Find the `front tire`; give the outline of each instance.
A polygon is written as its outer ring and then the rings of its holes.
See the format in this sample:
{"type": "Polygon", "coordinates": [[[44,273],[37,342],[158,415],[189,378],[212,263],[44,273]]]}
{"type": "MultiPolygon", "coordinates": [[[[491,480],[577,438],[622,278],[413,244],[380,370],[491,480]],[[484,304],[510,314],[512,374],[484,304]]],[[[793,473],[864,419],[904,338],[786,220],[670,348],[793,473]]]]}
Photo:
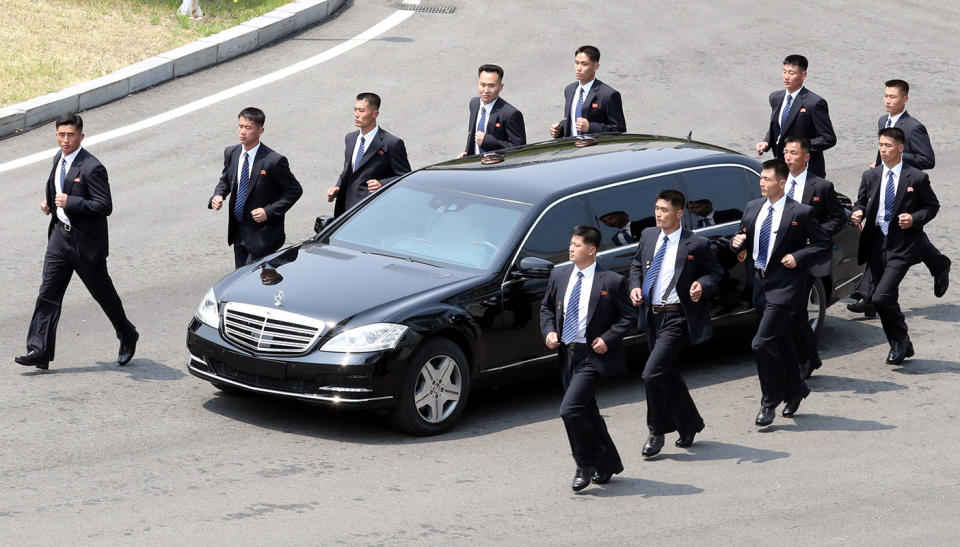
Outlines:
{"type": "Polygon", "coordinates": [[[823,327],[826,311],[827,295],[823,283],[821,279],[815,279],[807,297],[807,308],[808,318],[812,330],[815,337],[818,336],[823,327]]]}
{"type": "Polygon", "coordinates": [[[398,406],[390,417],[395,427],[407,433],[420,436],[436,435],[449,429],[465,408],[470,386],[469,364],[461,349],[449,340],[439,338],[427,341],[414,355],[405,372],[401,388],[398,406]]]}

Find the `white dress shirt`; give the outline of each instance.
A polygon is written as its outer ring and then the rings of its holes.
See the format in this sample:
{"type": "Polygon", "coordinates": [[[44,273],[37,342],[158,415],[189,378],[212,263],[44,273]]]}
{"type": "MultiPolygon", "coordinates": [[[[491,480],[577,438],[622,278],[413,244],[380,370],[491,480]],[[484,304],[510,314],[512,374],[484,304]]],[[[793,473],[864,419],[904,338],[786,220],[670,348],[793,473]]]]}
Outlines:
{"type": "Polygon", "coordinates": [[[888,118],[889,126],[885,122],[885,127],[894,127],[905,111],[906,110],[902,110],[899,114],[893,115],[888,114],[888,118]]]}
{"type": "MultiPolygon", "coordinates": [[[[488,104],[483,104],[481,99],[477,114],[477,123],[481,118],[481,111],[485,109],[486,113],[484,121],[484,126],[481,128],[475,126],[475,130],[487,133],[487,126],[489,123],[493,106],[499,98],[496,98],[488,104]]],[[[474,154],[480,154],[480,146],[474,141],[474,154]]]]}
{"type": "MultiPolygon", "coordinates": [[[[63,172],[66,176],[69,172],[73,163],[82,147],[78,146],[78,148],[68,156],[62,157],[56,168],[55,167],[56,173],[54,178],[55,182],[55,194],[63,193],[64,180],[61,180],[61,166],[63,165],[63,161],[66,160],[65,170],[63,172]]],[[[71,223],[65,212],[65,210],[52,204],[47,204],[55,207],[57,217],[60,221],[69,226],[71,223]]]]}
{"type": "Polygon", "coordinates": [[[755,264],[758,257],[760,242],[759,243],[761,228],[769,212],[768,210],[770,205],[774,206],[771,232],[768,243],[766,257],[767,261],[765,266],[769,266],[771,256],[776,240],[777,233],[778,233],[786,199],[785,195],[772,204],[768,198],[763,204],[756,220],[752,256],[755,264]]]}
{"type": "Polygon", "coordinates": [[[351,162],[351,168],[357,163],[357,155],[359,150],[360,140],[361,136],[364,140],[364,156],[368,153],[373,139],[378,132],[379,126],[375,125],[371,131],[365,134],[361,134],[356,140],[351,162]]]}
{"type": "Polygon", "coordinates": [[[571,123],[571,130],[570,135],[575,136],[580,135],[576,127],[576,122],[577,118],[576,114],[577,102],[580,95],[580,90],[583,90],[583,102],[581,114],[581,117],[585,117],[584,113],[589,109],[588,97],[595,79],[585,84],[580,84],[574,91],[571,103],[570,117],[571,123]]]}
{"type": "MultiPolygon", "coordinates": [[[[791,113],[796,105],[796,100],[798,93],[804,88],[802,86],[792,93],[786,92],[781,104],[777,119],[778,125],[783,118],[783,111],[786,106],[787,98],[788,96],[792,97],[791,102],[791,113]]],[[[780,127],[780,133],[778,137],[778,142],[784,138],[783,131],[783,127],[780,127]]]]}
{"type": "Polygon", "coordinates": [[[580,296],[578,310],[578,321],[576,338],[574,340],[575,343],[586,343],[586,332],[588,308],[596,266],[595,262],[583,270],[580,270],[574,265],[566,290],[563,301],[563,313],[566,314],[567,306],[573,289],[577,281],[577,273],[581,271],[584,275],[581,284],[580,296]]]}
{"type": "MultiPolygon", "coordinates": [[[[879,204],[877,215],[875,221],[876,225],[880,226],[883,222],[884,217],[886,213],[885,200],[886,189],[887,185],[888,173],[892,171],[894,174],[894,184],[895,196],[899,188],[899,180],[903,164],[902,161],[891,169],[884,164],[883,165],[879,197],[879,204]]],[[[895,220],[892,215],[890,221],[892,224],[895,220]]]]}
{"type": "MultiPolygon", "coordinates": [[[[665,300],[661,301],[664,291],[672,281],[674,276],[677,253],[681,232],[679,228],[667,236],[667,250],[660,268],[658,276],[651,289],[651,297],[653,300],[650,305],[671,304],[679,304],[680,301],[675,287],[672,287],[665,300]]],[[[664,233],[661,229],[654,251],[654,257],[663,245],[664,233]]]]}
{"type": "Polygon", "coordinates": [[[249,150],[247,150],[241,145],[240,155],[238,157],[238,167],[237,176],[238,186],[241,179],[241,175],[243,168],[244,153],[248,154],[248,180],[253,178],[252,177],[253,164],[257,153],[260,147],[260,142],[256,143],[258,144],[249,150]]]}
{"type": "Polygon", "coordinates": [[[788,178],[785,188],[785,194],[790,192],[789,191],[795,180],[796,184],[793,197],[794,201],[802,202],[808,171],[805,167],[804,171],[795,177],[791,173],[788,178]]]}

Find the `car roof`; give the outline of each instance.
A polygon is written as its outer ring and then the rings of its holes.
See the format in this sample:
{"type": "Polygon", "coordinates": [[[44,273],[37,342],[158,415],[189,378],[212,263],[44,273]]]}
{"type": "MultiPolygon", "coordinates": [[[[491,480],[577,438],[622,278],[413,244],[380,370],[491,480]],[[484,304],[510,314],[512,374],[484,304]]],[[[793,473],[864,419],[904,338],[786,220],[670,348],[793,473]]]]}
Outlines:
{"type": "Polygon", "coordinates": [[[735,151],[701,142],[662,136],[635,134],[600,134],[593,137],[589,146],[577,146],[578,138],[557,139],[504,150],[496,154],[495,163],[487,163],[482,156],[476,155],[428,166],[411,175],[453,188],[491,197],[533,204],[606,184],[684,168],[721,163],[741,164],[759,172],[760,162],[735,151]]]}

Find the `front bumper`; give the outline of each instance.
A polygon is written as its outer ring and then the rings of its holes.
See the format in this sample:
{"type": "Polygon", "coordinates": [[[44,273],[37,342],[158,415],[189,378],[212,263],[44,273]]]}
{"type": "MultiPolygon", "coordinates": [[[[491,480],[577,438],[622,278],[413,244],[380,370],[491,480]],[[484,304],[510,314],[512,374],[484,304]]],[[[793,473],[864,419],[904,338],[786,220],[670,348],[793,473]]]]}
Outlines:
{"type": "Polygon", "coordinates": [[[300,356],[268,357],[250,352],[236,346],[223,338],[219,331],[195,319],[188,326],[187,343],[190,359],[187,367],[190,373],[215,385],[224,385],[256,393],[294,399],[309,402],[361,408],[387,408],[396,406],[402,377],[403,366],[413,349],[400,347],[391,351],[352,354],[312,351],[300,356]]]}

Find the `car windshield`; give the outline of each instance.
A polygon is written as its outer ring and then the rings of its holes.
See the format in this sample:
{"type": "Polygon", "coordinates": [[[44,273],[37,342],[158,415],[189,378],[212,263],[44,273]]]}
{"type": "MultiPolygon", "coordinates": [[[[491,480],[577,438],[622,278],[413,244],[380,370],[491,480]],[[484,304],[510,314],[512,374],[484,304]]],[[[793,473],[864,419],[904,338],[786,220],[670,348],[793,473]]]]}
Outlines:
{"type": "Polygon", "coordinates": [[[385,190],[383,194],[368,202],[329,237],[330,244],[437,265],[489,270],[503,252],[519,221],[530,208],[529,204],[432,185],[424,188],[409,178],[385,190]]]}

